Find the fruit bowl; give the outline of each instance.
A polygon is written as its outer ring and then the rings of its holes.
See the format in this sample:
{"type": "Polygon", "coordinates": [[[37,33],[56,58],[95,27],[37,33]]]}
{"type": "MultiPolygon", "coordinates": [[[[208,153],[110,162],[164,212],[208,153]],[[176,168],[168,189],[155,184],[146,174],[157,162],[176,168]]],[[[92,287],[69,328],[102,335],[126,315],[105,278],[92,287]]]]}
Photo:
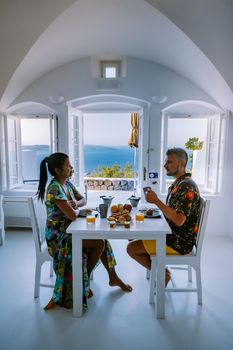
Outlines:
{"type": "Polygon", "coordinates": [[[110,221],[114,221],[118,224],[120,224],[124,225],[125,222],[129,222],[133,220],[132,219],[130,215],[131,209],[132,211],[132,206],[129,204],[113,204],[111,207],[111,215],[107,218],[109,222],[110,221]]]}
{"type": "Polygon", "coordinates": [[[127,211],[129,213],[131,212],[132,208],[131,204],[123,204],[119,203],[121,204],[113,204],[111,207],[111,212],[114,213],[120,213],[124,211],[127,211]]]}

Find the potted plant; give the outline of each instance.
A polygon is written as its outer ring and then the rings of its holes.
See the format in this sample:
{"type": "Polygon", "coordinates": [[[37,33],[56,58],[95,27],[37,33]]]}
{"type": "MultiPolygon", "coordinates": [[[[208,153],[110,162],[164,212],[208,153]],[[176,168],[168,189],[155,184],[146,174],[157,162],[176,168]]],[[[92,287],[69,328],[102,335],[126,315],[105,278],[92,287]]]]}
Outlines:
{"type": "Polygon", "coordinates": [[[190,156],[191,163],[190,168],[189,170],[191,174],[193,174],[193,170],[195,165],[197,154],[198,151],[202,150],[204,142],[205,141],[200,141],[198,137],[191,137],[193,138],[189,138],[187,142],[185,144],[186,149],[191,150],[192,152],[190,156]]]}

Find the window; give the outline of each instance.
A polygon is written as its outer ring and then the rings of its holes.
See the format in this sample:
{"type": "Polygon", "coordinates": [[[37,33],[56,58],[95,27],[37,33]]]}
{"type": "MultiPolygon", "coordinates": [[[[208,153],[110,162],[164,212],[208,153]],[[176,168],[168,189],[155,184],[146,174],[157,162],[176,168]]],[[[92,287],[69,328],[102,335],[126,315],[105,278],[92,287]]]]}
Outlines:
{"type": "MultiPolygon", "coordinates": [[[[74,182],[80,189],[80,191],[84,191],[84,183],[88,185],[88,190],[99,191],[120,191],[123,193],[129,191],[133,192],[135,188],[140,196],[140,189],[147,184],[143,169],[148,169],[148,157],[146,151],[148,148],[148,119],[140,115],[139,124],[139,147],[136,149],[132,149],[127,145],[128,137],[124,147],[105,146],[99,144],[95,145],[89,145],[87,138],[88,131],[92,137],[97,134],[102,143],[106,138],[101,131],[101,123],[99,123],[99,129],[92,130],[88,130],[88,113],[84,113],[70,108],[69,119],[69,153],[72,164],[74,168],[74,182]],[[121,166],[120,175],[118,172],[119,168],[115,163],[121,166]],[[99,165],[100,174],[93,170],[98,170],[99,165]],[[101,180],[112,179],[106,182],[101,180]],[[108,170],[110,175],[107,175],[108,170]]],[[[122,130],[122,123],[114,128],[114,124],[110,118],[111,122],[109,139],[112,143],[119,138],[119,134],[122,130]]],[[[130,127],[130,113],[128,113],[128,122],[130,127]]],[[[120,120],[115,114],[115,121],[120,120]]],[[[122,116],[121,119],[125,118],[121,112],[122,116]]]]}
{"type": "MultiPolygon", "coordinates": [[[[134,161],[138,168],[137,180],[137,194],[141,196],[141,187],[148,185],[147,177],[148,161],[149,123],[149,106],[148,102],[129,97],[107,94],[103,94],[98,96],[89,96],[85,98],[81,98],[68,103],[68,135],[69,147],[68,151],[71,162],[74,168],[74,184],[79,187],[80,191],[84,192],[85,169],[87,173],[91,170],[87,163],[87,155],[88,149],[84,149],[85,143],[88,144],[89,142],[85,136],[85,129],[86,131],[86,136],[89,131],[91,141],[98,135],[101,142],[96,142],[97,145],[103,142],[103,133],[106,138],[106,133],[110,133],[110,139],[119,139],[118,136],[125,124],[117,118],[117,114],[121,114],[122,118],[126,118],[122,114],[130,116],[133,111],[139,114],[139,142],[136,162],[134,161]],[[85,120],[86,117],[95,114],[116,115],[113,119],[107,123],[106,119],[99,123],[98,127],[92,128],[92,130],[88,130],[87,119],[85,120]],[[106,131],[104,124],[111,124],[111,128],[106,131]]],[[[127,142],[130,135],[128,135],[126,143],[127,142]]]]}
{"type": "Polygon", "coordinates": [[[133,191],[136,186],[138,170],[138,148],[131,148],[128,144],[128,140],[131,133],[131,113],[116,113],[110,112],[108,113],[88,113],[83,115],[83,142],[84,164],[84,173],[88,190],[133,191]]]}
{"type": "Polygon", "coordinates": [[[120,77],[121,71],[121,62],[119,61],[101,61],[101,78],[110,79],[115,79],[119,77],[120,77]]]}
{"type": "Polygon", "coordinates": [[[189,156],[189,160],[186,169],[188,172],[191,168],[192,170],[192,175],[202,192],[216,193],[220,193],[222,189],[223,159],[224,153],[224,143],[225,127],[226,121],[223,115],[182,116],[172,115],[163,115],[163,145],[162,156],[161,173],[163,173],[161,187],[162,192],[165,192],[172,180],[166,176],[163,166],[163,162],[168,148],[177,147],[185,148],[185,144],[189,138],[198,137],[200,141],[204,141],[202,150],[197,151],[197,156],[195,166],[192,168],[192,162],[193,152],[187,149],[186,150],[189,156]]]}
{"type": "Polygon", "coordinates": [[[6,176],[2,176],[2,174],[6,174],[6,159],[5,144],[5,140],[4,125],[4,121],[3,116],[0,116],[0,143],[1,141],[0,148],[0,170],[1,168],[0,177],[0,190],[2,190],[2,191],[6,189],[6,176]]]}
{"type": "Polygon", "coordinates": [[[19,116],[7,115],[5,118],[5,141],[4,139],[6,165],[2,175],[6,180],[6,189],[12,189],[27,184],[35,184],[39,179],[39,169],[41,160],[56,150],[56,129],[57,117],[54,115],[32,116],[19,116]]]}

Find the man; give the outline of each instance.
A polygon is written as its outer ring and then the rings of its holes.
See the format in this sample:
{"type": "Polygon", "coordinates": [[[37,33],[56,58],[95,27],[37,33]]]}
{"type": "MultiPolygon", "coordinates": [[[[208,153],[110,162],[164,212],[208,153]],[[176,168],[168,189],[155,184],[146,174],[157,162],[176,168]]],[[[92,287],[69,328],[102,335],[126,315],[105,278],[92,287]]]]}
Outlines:
{"type": "MultiPolygon", "coordinates": [[[[164,166],[168,176],[173,176],[175,180],[168,189],[167,199],[165,204],[158,198],[155,192],[149,189],[145,194],[145,197],[148,202],[154,204],[161,210],[170,226],[173,234],[167,235],[166,242],[166,255],[172,255],[187,254],[192,251],[196,241],[196,236],[198,229],[197,225],[199,213],[200,199],[199,191],[197,185],[192,179],[190,174],[185,172],[188,156],[184,149],[178,148],[171,148],[167,152],[164,166]]],[[[127,251],[129,255],[147,269],[151,269],[150,254],[156,254],[156,241],[142,240],[136,240],[130,242],[127,247],[127,251]]],[[[166,269],[165,281],[167,285],[170,280],[170,271],[166,269]]]]}

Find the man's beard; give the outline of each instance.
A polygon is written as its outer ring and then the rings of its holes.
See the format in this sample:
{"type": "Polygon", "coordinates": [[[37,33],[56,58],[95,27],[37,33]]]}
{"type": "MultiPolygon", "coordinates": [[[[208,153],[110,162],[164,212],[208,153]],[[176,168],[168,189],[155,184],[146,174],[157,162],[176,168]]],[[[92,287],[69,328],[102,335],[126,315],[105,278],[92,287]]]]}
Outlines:
{"type": "Polygon", "coordinates": [[[177,169],[175,171],[171,172],[167,171],[167,176],[173,176],[177,175],[178,171],[179,173],[179,169],[177,166],[177,169]]]}

